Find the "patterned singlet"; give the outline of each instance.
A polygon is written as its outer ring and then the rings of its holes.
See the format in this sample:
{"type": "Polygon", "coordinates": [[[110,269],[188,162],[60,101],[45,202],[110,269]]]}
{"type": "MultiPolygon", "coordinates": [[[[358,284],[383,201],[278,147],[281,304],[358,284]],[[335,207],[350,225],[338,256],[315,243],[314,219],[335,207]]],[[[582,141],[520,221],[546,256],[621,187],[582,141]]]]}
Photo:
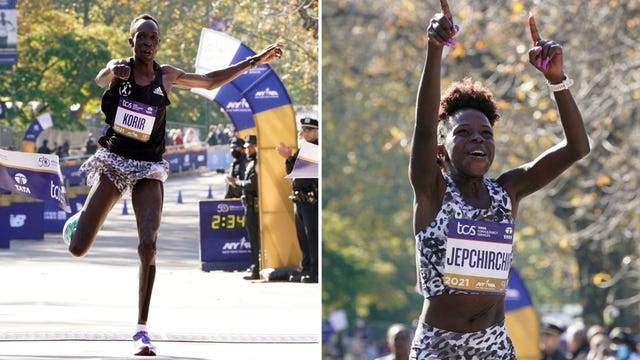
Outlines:
{"type": "Polygon", "coordinates": [[[447,185],[441,208],[434,220],[427,228],[419,232],[416,236],[417,289],[426,298],[444,294],[471,294],[472,292],[450,288],[443,284],[444,264],[446,252],[449,219],[454,218],[503,223],[513,223],[511,199],[505,190],[499,185],[495,179],[483,179],[484,183],[489,192],[491,199],[491,207],[484,209],[475,208],[466,204],[453,180],[445,174],[444,176],[447,185]]]}

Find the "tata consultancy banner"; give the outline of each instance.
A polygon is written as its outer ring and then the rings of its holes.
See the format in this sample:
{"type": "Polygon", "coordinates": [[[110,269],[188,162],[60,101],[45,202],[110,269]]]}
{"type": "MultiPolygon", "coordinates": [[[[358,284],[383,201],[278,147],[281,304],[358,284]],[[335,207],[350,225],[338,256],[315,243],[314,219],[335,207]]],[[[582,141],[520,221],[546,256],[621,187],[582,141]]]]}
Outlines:
{"type": "Polygon", "coordinates": [[[61,173],[58,156],[54,155],[9,151],[0,149],[0,188],[4,189],[10,192],[46,201],[55,202],[61,208],[67,212],[71,211],[68,200],[61,173]]]}
{"type": "Polygon", "coordinates": [[[0,65],[11,65],[17,63],[17,23],[16,0],[0,0],[0,65]]]}

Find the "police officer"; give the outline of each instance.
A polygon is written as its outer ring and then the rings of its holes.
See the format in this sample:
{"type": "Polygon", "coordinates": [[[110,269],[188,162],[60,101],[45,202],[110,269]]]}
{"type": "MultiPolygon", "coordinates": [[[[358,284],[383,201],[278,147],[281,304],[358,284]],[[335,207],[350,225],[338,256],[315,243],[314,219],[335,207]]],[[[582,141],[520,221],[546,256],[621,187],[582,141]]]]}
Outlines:
{"type": "MultiPolygon", "coordinates": [[[[292,183],[293,194],[289,197],[294,201],[294,208],[296,229],[299,245],[303,255],[302,262],[302,270],[300,276],[291,276],[290,281],[299,281],[307,283],[318,283],[318,182],[318,178],[295,178],[292,183]]],[[[318,145],[318,120],[308,117],[300,118],[301,128],[300,137],[307,142],[318,145]]],[[[299,149],[292,155],[292,148],[281,142],[276,149],[280,155],[284,157],[287,174],[291,173],[299,153],[299,149]]]]}
{"type": "Polygon", "coordinates": [[[257,135],[247,135],[244,140],[244,144],[247,160],[245,171],[241,180],[228,174],[226,179],[230,187],[239,188],[242,192],[241,199],[245,209],[245,220],[247,232],[249,238],[251,249],[252,263],[250,269],[250,275],[245,276],[244,279],[249,280],[256,280],[260,278],[259,270],[260,240],[259,207],[258,198],[257,149],[257,135]]]}
{"type": "MultiPolygon", "coordinates": [[[[231,154],[234,159],[230,167],[230,176],[234,178],[241,179],[244,175],[247,161],[247,157],[244,150],[244,145],[245,143],[243,139],[235,137],[233,137],[230,142],[231,154]]],[[[227,186],[227,190],[224,199],[233,198],[240,198],[242,194],[242,191],[239,187],[227,186]]]]}

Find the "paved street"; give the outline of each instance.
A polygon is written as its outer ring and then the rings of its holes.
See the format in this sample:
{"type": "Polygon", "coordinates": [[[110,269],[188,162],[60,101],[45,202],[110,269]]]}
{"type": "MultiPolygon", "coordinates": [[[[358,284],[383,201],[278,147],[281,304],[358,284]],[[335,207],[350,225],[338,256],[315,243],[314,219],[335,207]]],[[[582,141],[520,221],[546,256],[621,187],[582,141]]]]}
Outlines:
{"type": "MultiPolygon", "coordinates": [[[[207,172],[187,175],[172,175],[166,183],[164,212],[158,245],[157,263],[158,267],[148,324],[151,337],[158,348],[158,359],[320,359],[321,292],[319,284],[308,284],[242,280],[242,272],[202,271],[199,256],[199,242],[198,201],[206,199],[211,186],[214,198],[222,198],[224,191],[223,175],[207,172]],[[182,204],[177,201],[179,191],[182,198],[182,204]]],[[[84,258],[73,258],[67,251],[60,234],[47,234],[44,240],[12,240],[10,249],[0,249],[0,359],[134,359],[132,336],[137,316],[137,243],[134,214],[127,196],[128,214],[123,214],[123,200],[113,209],[90,252],[84,258]]]]}

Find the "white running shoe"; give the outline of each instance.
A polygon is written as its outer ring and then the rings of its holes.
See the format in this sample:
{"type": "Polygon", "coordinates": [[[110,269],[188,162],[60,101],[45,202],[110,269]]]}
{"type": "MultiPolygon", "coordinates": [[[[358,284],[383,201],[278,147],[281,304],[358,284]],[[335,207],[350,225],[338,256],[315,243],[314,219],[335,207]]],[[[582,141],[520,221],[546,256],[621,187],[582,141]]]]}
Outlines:
{"type": "Polygon", "coordinates": [[[140,331],[134,335],[133,338],[136,351],[135,355],[140,356],[155,356],[156,347],[152,344],[147,332],[145,331],[140,331]]]}
{"type": "Polygon", "coordinates": [[[70,217],[65,223],[62,231],[62,235],[64,242],[68,245],[70,244],[71,236],[73,232],[77,227],[80,215],[80,212],[77,212],[77,213],[70,217]]]}

